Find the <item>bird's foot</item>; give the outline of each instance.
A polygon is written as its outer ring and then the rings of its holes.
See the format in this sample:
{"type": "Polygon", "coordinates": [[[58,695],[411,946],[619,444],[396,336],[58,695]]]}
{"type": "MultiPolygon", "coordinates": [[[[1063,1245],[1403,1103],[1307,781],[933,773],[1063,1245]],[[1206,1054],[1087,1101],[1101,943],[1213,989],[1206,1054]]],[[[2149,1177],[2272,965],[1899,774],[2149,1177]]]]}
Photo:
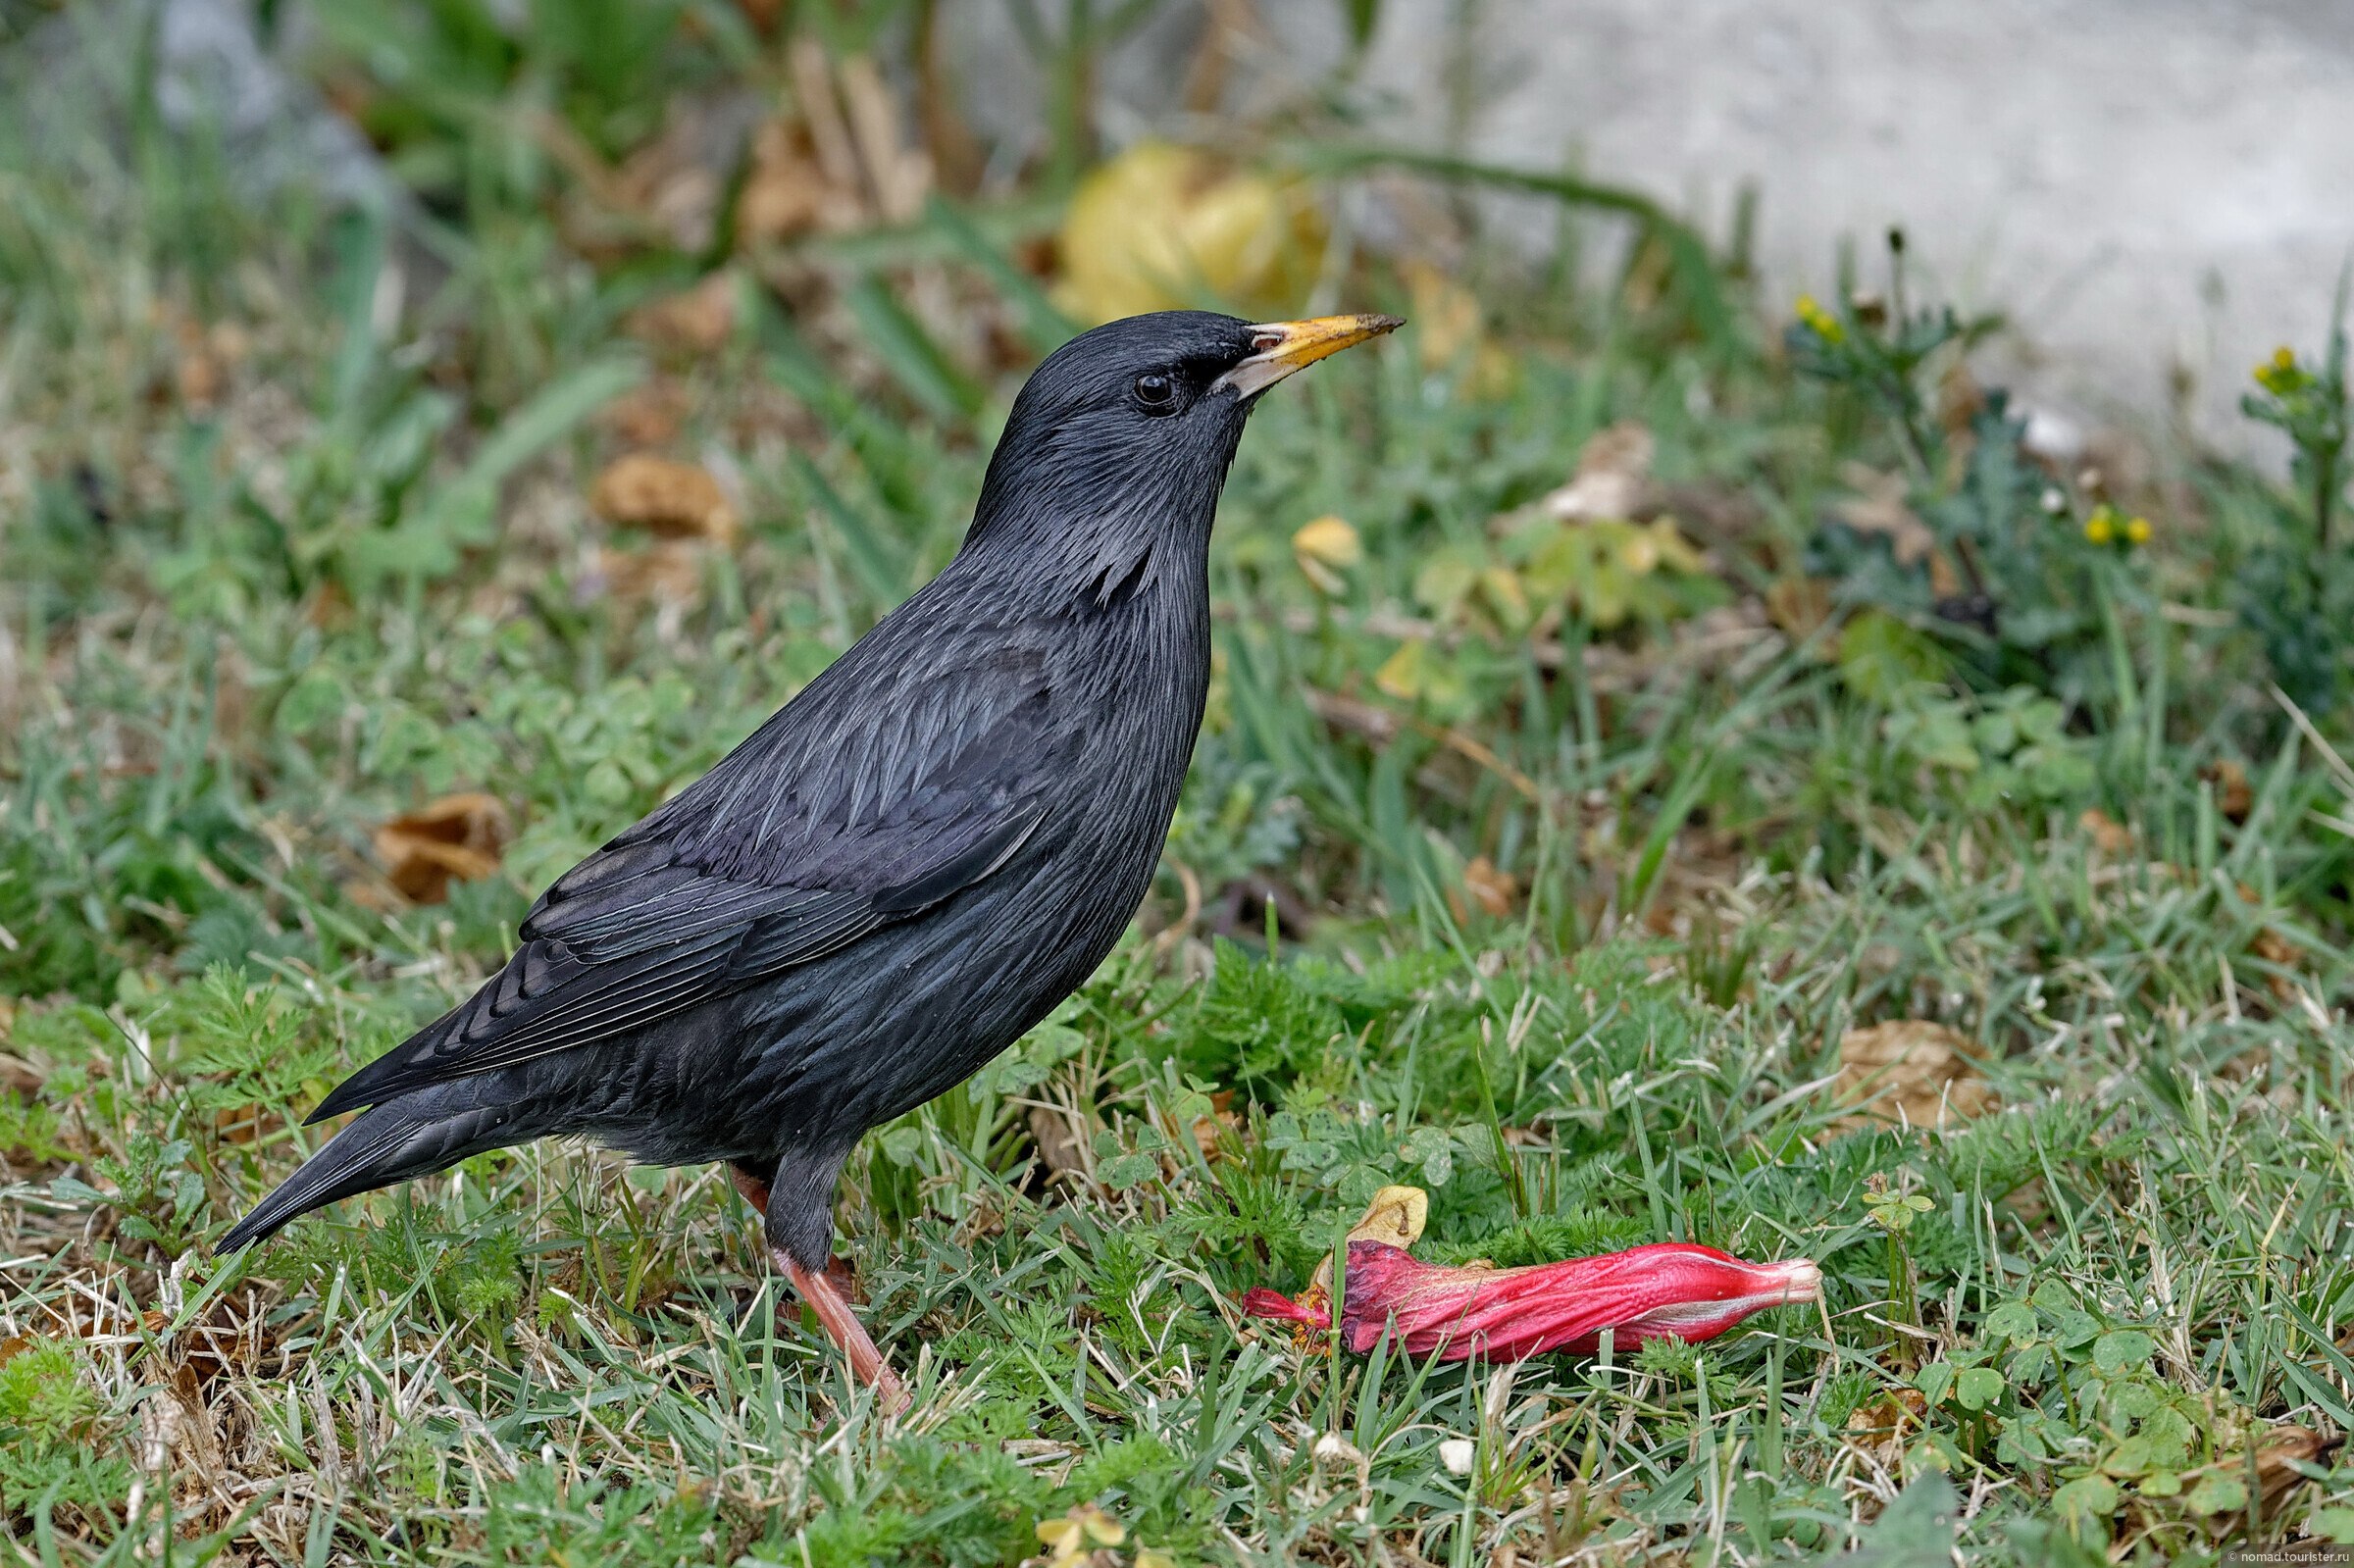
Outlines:
{"type": "Polygon", "coordinates": [[[827,1336],[846,1354],[853,1378],[875,1391],[884,1412],[895,1415],[904,1412],[912,1402],[903,1384],[874,1343],[847,1299],[826,1271],[807,1269],[779,1248],[771,1254],[818,1319],[827,1336]]]}
{"type": "MultiPolygon", "coordinates": [[[[885,1413],[899,1414],[912,1403],[903,1384],[887,1362],[856,1316],[844,1288],[832,1278],[832,1266],[822,1271],[807,1270],[781,1249],[771,1248],[772,1258],[811,1308],[830,1339],[846,1354],[854,1379],[875,1390],[885,1413]]],[[[730,1168],[733,1182],[749,1204],[765,1216],[770,1193],[766,1184],[737,1168],[730,1168]]]]}

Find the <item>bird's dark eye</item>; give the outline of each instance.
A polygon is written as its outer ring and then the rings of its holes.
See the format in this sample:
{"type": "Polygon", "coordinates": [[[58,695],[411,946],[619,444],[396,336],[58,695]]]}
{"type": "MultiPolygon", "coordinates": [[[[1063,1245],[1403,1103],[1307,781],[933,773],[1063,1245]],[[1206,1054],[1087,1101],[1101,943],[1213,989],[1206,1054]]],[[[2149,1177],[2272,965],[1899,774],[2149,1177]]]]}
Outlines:
{"type": "Polygon", "coordinates": [[[1158,373],[1148,373],[1139,377],[1134,384],[1134,393],[1140,403],[1148,410],[1156,413],[1169,412],[1177,402],[1177,390],[1174,381],[1169,376],[1158,373]]]}

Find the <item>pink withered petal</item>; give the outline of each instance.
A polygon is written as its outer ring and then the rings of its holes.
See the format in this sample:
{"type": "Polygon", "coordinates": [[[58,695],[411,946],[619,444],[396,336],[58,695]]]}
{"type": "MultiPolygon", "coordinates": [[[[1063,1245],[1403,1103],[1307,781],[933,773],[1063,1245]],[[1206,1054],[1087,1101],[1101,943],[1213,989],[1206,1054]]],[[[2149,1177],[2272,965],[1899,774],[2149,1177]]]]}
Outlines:
{"type": "MultiPolygon", "coordinates": [[[[1707,1246],[1663,1242],[1602,1256],[1508,1269],[1440,1266],[1419,1262],[1401,1248],[1370,1240],[1350,1243],[1341,1330],[1349,1349],[1368,1351],[1394,1322],[1399,1345],[1410,1355],[1512,1361],[1551,1351],[1594,1352],[1607,1329],[1618,1348],[1631,1349],[1643,1340],[1670,1336],[1689,1341],[1704,1341],[1766,1307],[1817,1299],[1820,1274],[1810,1260],[1756,1265],[1707,1246]]],[[[1279,1314],[1305,1322],[1305,1309],[1265,1291],[1293,1311],[1279,1314]]]]}

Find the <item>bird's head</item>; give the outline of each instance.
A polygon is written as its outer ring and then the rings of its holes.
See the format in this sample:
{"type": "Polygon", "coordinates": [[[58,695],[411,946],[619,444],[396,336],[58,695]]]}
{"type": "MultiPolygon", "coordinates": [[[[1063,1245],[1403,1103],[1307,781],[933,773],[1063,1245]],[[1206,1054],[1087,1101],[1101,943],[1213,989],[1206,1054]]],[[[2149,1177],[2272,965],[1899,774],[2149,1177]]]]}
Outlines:
{"type": "Polygon", "coordinates": [[[1402,325],[1398,317],[1366,314],[1259,325],[1209,312],[1171,311],[1121,319],[1086,331],[1054,351],[1023,385],[993,457],[968,545],[1018,534],[1034,539],[1067,538],[1071,530],[1205,529],[1249,413],[1264,389],[1315,361],[1402,325]]]}

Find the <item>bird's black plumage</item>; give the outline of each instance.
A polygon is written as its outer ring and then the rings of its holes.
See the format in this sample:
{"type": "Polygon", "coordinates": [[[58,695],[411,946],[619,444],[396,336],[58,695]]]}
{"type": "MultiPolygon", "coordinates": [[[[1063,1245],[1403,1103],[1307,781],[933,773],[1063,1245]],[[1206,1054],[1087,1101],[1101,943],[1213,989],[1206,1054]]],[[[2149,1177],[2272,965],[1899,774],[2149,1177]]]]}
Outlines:
{"type": "Polygon", "coordinates": [[[523,922],[519,950],[475,995],[333,1090],[312,1119],[369,1107],[223,1239],[226,1248],[262,1239],[306,1209],[541,1136],[582,1135],[657,1163],[727,1161],[770,1186],[770,1241],[804,1267],[821,1268],[831,1247],[831,1190],[859,1135],[956,1085],[1038,1021],[1106,954],[1149,887],[1200,725],[1210,668],[1206,548],[1215,503],[1257,388],[1229,375],[1269,348],[1271,330],[1208,313],[1136,317],[1088,331],[1051,355],[1018,394],[957,557],[701,779],[554,883],[523,922]]]}

